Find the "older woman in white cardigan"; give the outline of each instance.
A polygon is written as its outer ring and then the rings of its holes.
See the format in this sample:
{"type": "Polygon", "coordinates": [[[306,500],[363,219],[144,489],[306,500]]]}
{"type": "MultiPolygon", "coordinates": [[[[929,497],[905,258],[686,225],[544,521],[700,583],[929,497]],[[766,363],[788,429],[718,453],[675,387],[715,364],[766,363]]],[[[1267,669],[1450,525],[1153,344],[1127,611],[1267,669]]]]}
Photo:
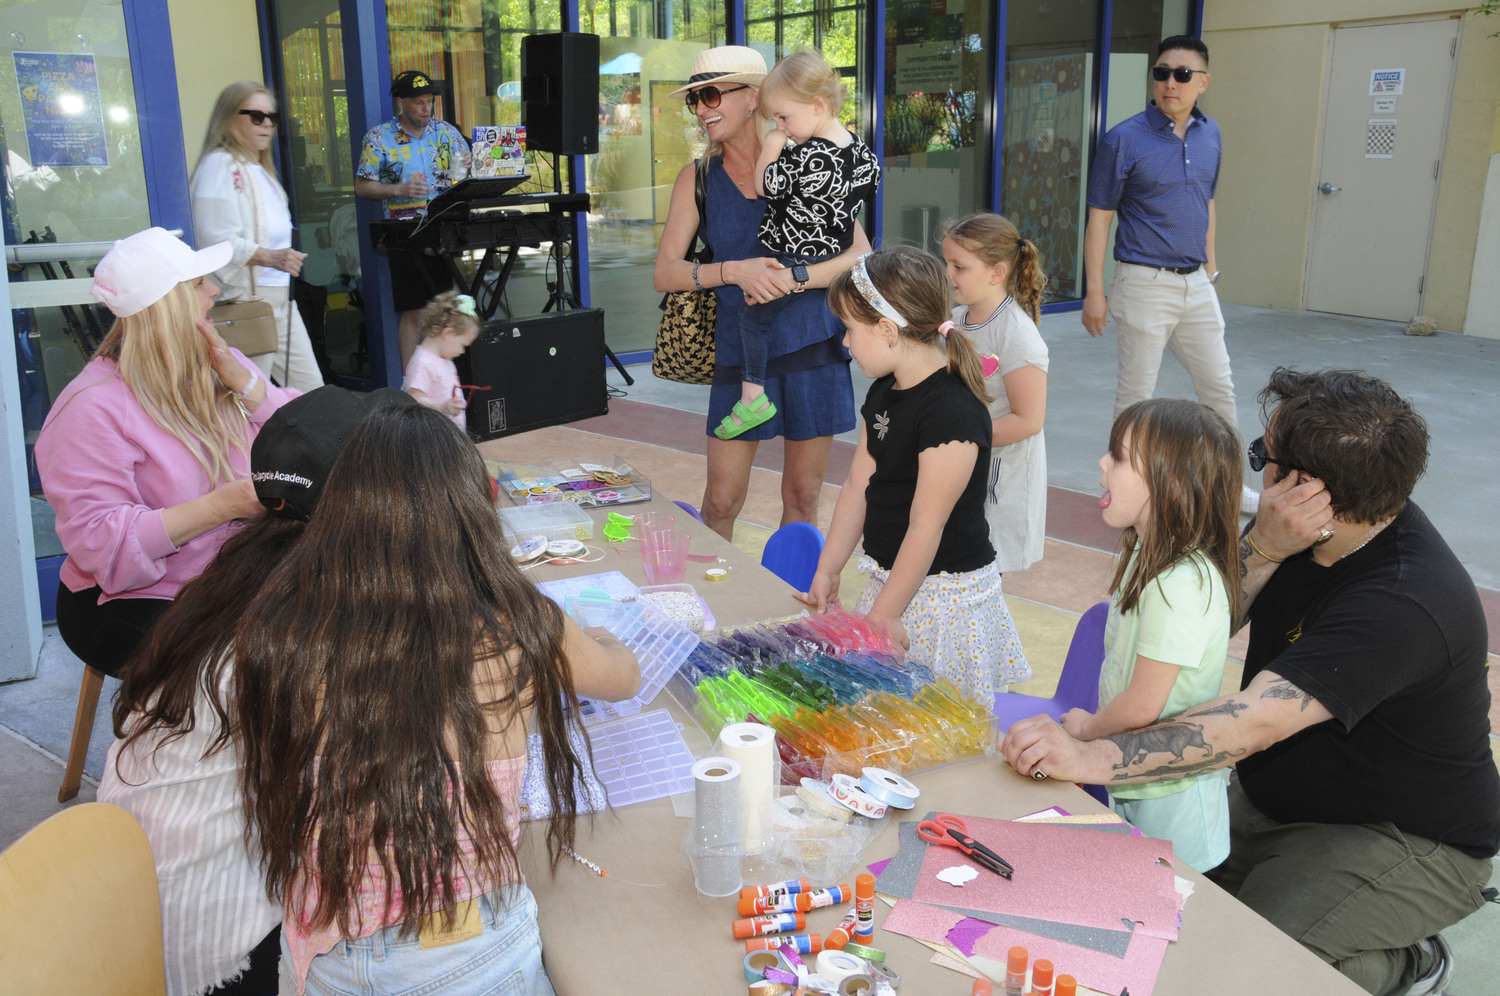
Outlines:
{"type": "Polygon", "coordinates": [[[276,352],[251,359],[280,384],[306,393],[324,384],[302,318],[290,299],[291,279],[299,274],[305,255],[291,247],[292,227],[286,192],[277,179],[270,150],[278,120],[274,98],[261,83],[242,80],[225,88],[217,100],[191,186],[192,210],[197,239],[201,245],[228,241],[234,250],[230,262],[213,276],[222,289],[221,302],[256,298],[270,302],[277,316],[278,347],[276,352]]]}

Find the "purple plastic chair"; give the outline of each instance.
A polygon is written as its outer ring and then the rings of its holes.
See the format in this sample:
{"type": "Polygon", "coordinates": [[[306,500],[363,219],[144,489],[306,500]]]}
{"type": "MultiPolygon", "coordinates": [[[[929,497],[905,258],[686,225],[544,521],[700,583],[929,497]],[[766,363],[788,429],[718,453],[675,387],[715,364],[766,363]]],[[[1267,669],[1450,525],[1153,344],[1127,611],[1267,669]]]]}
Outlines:
{"type": "MultiPolygon", "coordinates": [[[[1071,708],[1081,708],[1094,713],[1098,708],[1098,680],[1104,654],[1103,640],[1109,605],[1106,600],[1091,606],[1078,620],[1062,670],[1056,694],[1051,699],[1008,692],[996,693],[993,710],[1002,734],[1016,721],[1039,714],[1046,714],[1057,720],[1071,708]]],[[[1106,792],[1101,786],[1084,785],[1084,790],[1107,806],[1106,792]]]]}
{"type": "Polygon", "coordinates": [[[703,520],[699,511],[696,507],[685,501],[679,500],[673,500],[675,504],[685,511],[695,519],[701,523],[703,520]]]}

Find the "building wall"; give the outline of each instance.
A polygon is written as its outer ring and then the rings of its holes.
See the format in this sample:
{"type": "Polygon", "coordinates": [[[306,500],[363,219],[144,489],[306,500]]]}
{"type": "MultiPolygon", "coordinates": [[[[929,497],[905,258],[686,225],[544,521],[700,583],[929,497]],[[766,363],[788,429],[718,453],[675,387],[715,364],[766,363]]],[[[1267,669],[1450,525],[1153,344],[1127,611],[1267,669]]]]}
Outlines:
{"type": "Polygon", "coordinates": [[[198,0],[167,0],[178,84],[186,162],[190,174],[202,150],[203,139],[215,100],[225,86],[242,79],[264,80],[256,0],[215,0],[211,4],[198,0]]]}
{"type": "MultiPolygon", "coordinates": [[[[1331,33],[1338,23],[1453,15],[1453,5],[1435,0],[1271,0],[1250,4],[1231,0],[1205,0],[1204,39],[1210,48],[1212,80],[1201,106],[1222,125],[1225,136],[1225,159],[1218,191],[1218,261],[1225,275],[1220,285],[1225,301],[1295,310],[1302,307],[1331,33]]],[[[1443,330],[1464,331],[1475,263],[1491,156],[1500,150],[1500,38],[1486,37],[1500,28],[1500,18],[1483,18],[1464,12],[1451,110],[1436,208],[1423,311],[1443,330]]]]}

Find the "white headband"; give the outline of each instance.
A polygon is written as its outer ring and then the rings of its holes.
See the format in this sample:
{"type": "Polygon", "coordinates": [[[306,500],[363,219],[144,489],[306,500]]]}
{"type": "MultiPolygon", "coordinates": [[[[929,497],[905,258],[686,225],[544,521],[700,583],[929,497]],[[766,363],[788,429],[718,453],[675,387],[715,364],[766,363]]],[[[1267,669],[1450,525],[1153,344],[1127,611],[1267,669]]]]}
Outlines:
{"type": "Polygon", "coordinates": [[[871,254],[867,253],[860,256],[850,271],[851,277],[857,289],[864,298],[879,314],[895,323],[900,328],[905,329],[909,323],[897,310],[888,303],[875,286],[866,268],[866,260],[871,254]]]}

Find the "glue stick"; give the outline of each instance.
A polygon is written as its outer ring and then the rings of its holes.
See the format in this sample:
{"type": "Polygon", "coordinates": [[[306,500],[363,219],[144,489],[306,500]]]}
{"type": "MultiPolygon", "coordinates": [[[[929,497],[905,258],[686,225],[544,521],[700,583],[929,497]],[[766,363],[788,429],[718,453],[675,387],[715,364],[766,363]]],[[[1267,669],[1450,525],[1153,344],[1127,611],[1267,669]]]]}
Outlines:
{"type": "Polygon", "coordinates": [[[857,921],[857,911],[851,906],[839,923],[828,935],[823,946],[831,950],[842,950],[850,940],[857,921]]]}
{"type": "Polygon", "coordinates": [[[1055,991],[1053,996],[1076,996],[1077,988],[1076,980],[1073,976],[1064,974],[1056,977],[1055,991]]]}
{"type": "Polygon", "coordinates": [[[806,915],[801,912],[787,912],[734,920],[731,930],[736,940],[806,929],[806,915]]]}
{"type": "Polygon", "coordinates": [[[863,873],[857,876],[855,886],[855,907],[857,918],[854,934],[859,943],[866,943],[873,937],[874,925],[874,905],[875,879],[872,874],[863,873]]]}
{"type": "Polygon", "coordinates": [[[1005,984],[1006,996],[1024,996],[1024,987],[1026,979],[1028,962],[1028,953],[1026,948],[1019,946],[1014,946],[1009,949],[1007,964],[1007,974],[1005,984]]]}
{"type": "Polygon", "coordinates": [[[971,992],[971,996],[992,996],[992,986],[989,980],[981,978],[974,981],[971,992]]]}
{"type": "Polygon", "coordinates": [[[1052,962],[1046,959],[1039,959],[1032,965],[1032,996],[1053,996],[1054,972],[1054,967],[1052,962]]]}
{"type": "Polygon", "coordinates": [[[796,894],[809,891],[812,887],[810,879],[801,878],[784,882],[757,886],[744,887],[739,891],[742,898],[768,897],[779,893],[796,894]]]}
{"type": "Polygon", "coordinates": [[[817,934],[781,934],[749,939],[745,941],[747,953],[759,950],[768,950],[786,947],[794,950],[801,954],[818,954],[822,949],[822,937],[817,934]]]}

